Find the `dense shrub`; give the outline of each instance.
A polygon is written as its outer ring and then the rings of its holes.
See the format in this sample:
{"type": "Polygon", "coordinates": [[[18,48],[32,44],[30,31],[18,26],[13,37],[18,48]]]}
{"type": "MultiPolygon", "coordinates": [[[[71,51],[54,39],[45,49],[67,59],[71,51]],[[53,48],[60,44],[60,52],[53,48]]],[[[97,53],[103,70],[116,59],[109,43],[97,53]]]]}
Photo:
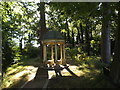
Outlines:
{"type": "Polygon", "coordinates": [[[35,47],[31,45],[26,47],[23,49],[22,55],[27,58],[35,58],[39,56],[40,54],[41,53],[42,53],[38,47],[35,47]]]}

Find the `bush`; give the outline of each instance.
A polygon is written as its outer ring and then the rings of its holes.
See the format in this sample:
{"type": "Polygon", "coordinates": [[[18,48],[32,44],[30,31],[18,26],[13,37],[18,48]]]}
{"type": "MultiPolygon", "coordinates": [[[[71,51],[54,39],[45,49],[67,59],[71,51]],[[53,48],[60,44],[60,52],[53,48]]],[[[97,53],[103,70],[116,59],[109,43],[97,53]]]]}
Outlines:
{"type": "Polygon", "coordinates": [[[10,42],[6,41],[7,42],[3,42],[2,45],[2,68],[3,72],[5,72],[8,66],[9,67],[11,65],[14,60],[13,60],[15,56],[15,51],[11,48],[14,47],[14,44],[10,42]]]}
{"type": "Polygon", "coordinates": [[[24,48],[23,52],[23,56],[27,58],[34,58],[38,57],[40,53],[43,53],[39,51],[41,50],[40,49],[36,47],[32,46],[28,46],[24,48]]]}

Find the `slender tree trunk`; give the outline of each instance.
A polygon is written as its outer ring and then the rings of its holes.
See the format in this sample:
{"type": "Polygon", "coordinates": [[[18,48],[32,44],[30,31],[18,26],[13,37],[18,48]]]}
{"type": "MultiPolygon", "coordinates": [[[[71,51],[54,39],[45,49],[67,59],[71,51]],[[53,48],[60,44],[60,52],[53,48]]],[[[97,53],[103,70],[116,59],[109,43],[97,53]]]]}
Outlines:
{"type": "Polygon", "coordinates": [[[116,32],[115,45],[115,56],[114,54],[112,65],[111,63],[110,74],[111,78],[115,84],[117,84],[120,88],[120,30],[119,32],[120,28],[120,1],[118,4],[118,12],[119,10],[118,15],[118,27],[116,32]]]}
{"type": "Polygon", "coordinates": [[[76,41],[77,39],[76,43],[79,44],[80,42],[80,31],[78,27],[76,27],[78,32],[77,31],[76,41]]]}
{"type": "Polygon", "coordinates": [[[19,41],[20,53],[22,56],[22,37],[19,41]]]}
{"type": "Polygon", "coordinates": [[[90,40],[92,40],[92,22],[90,22],[89,28],[90,26],[89,31],[90,40]]]}
{"type": "Polygon", "coordinates": [[[28,37],[28,44],[31,45],[31,38],[32,40],[31,35],[29,32],[28,37]]]}
{"type": "Polygon", "coordinates": [[[80,31],[78,27],[76,27],[78,32],[77,35],[77,44],[79,44],[81,40],[80,37],[80,31]]]}
{"type": "Polygon", "coordinates": [[[74,47],[74,33],[72,28],[72,47],[74,47]]]}
{"type": "Polygon", "coordinates": [[[86,25],[85,34],[85,38],[86,50],[88,57],[90,54],[90,45],[89,34],[89,30],[88,21],[87,19],[86,25]]]}
{"type": "Polygon", "coordinates": [[[67,41],[66,37],[66,33],[64,33],[65,43],[67,41]]]}
{"type": "Polygon", "coordinates": [[[70,33],[68,25],[68,22],[66,18],[66,23],[67,35],[67,42],[70,43],[71,43],[70,37],[70,33]]]}
{"type": "Polygon", "coordinates": [[[82,23],[80,23],[81,35],[81,43],[84,43],[83,32],[82,23]]]}
{"type": "Polygon", "coordinates": [[[110,10],[109,6],[110,8],[110,3],[106,2],[104,2],[103,5],[103,14],[102,27],[101,43],[101,58],[102,62],[106,65],[109,65],[110,61],[111,52],[110,45],[110,10]]]}

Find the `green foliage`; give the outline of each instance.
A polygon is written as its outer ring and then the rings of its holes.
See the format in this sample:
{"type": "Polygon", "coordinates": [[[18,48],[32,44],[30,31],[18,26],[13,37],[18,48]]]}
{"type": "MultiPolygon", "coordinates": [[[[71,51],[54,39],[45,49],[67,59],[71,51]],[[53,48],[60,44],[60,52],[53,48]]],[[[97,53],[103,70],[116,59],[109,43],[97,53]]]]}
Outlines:
{"type": "Polygon", "coordinates": [[[8,66],[12,64],[15,54],[13,50],[12,51],[12,47],[13,45],[9,42],[3,42],[4,48],[2,50],[3,54],[2,52],[2,68],[4,72],[8,66]]]}
{"type": "Polygon", "coordinates": [[[99,40],[95,39],[97,40],[92,40],[90,41],[91,49],[91,55],[100,55],[100,40],[99,40]]]}
{"type": "Polygon", "coordinates": [[[23,52],[23,57],[30,58],[34,58],[38,57],[40,53],[43,53],[39,51],[41,50],[40,49],[31,45],[27,45],[23,50],[22,54],[23,52]]]}
{"type": "MultiPolygon", "coordinates": [[[[102,70],[102,66],[100,62],[100,57],[94,56],[86,56],[85,54],[81,56],[85,57],[83,58],[85,59],[81,58],[77,58],[73,61],[75,62],[70,63],[71,66],[75,66],[74,65],[77,64],[76,66],[80,68],[77,69],[81,72],[78,73],[82,72],[83,74],[82,73],[79,77],[69,76],[57,77],[53,77],[50,81],[48,85],[49,88],[115,88],[115,86],[110,82],[108,80],[103,74],[102,70]],[[55,84],[54,84],[55,82],[59,82],[55,84]]],[[[76,73],[76,71],[71,69],[72,72],[73,70],[73,73],[76,73]]],[[[80,54],[77,56],[75,57],[81,57],[80,54]]],[[[68,61],[70,60],[68,59],[67,59],[68,61]]],[[[69,67],[70,69],[70,66],[69,67]]]]}
{"type": "MultiPolygon", "coordinates": [[[[98,68],[96,67],[98,66],[100,69],[101,67],[101,63],[100,65],[101,61],[100,63],[100,58],[96,56],[87,56],[87,53],[84,52],[82,48],[83,47],[80,47],[76,48],[72,48],[74,49],[66,48],[66,58],[68,63],[75,64],[79,64],[85,66],[82,64],[86,64],[90,65],[91,68],[93,64],[98,65],[93,67],[95,67],[98,68]]],[[[93,44],[93,41],[92,42],[93,44]]],[[[94,50],[94,52],[95,52],[95,51],[94,50]]]]}
{"type": "Polygon", "coordinates": [[[68,47],[67,49],[66,47],[66,52],[67,56],[71,56],[68,58],[74,60],[76,55],[77,55],[78,51],[77,52],[77,48],[71,49],[68,47]]]}
{"type": "MultiPolygon", "coordinates": [[[[85,71],[84,72],[88,73],[88,77],[91,71],[92,72],[99,72],[101,69],[100,58],[98,57],[100,54],[100,48],[102,20],[102,13],[103,9],[102,7],[102,3],[91,3],[81,2],[83,3],[77,2],[72,3],[74,2],[64,3],[66,2],[59,3],[55,3],[51,2],[45,5],[46,9],[45,13],[47,14],[47,18],[46,23],[47,27],[48,27],[54,30],[58,30],[62,34],[65,39],[67,47],[66,50],[66,58],[68,63],[80,65],[82,66],[78,69],[85,71]],[[90,51],[90,55],[92,55],[93,56],[88,56],[87,52],[85,51],[90,51]],[[78,37],[81,40],[77,41],[78,37]],[[97,68],[94,71],[93,68],[97,68]],[[83,40],[82,42],[82,38],[83,36],[83,40]],[[86,47],[91,46],[88,48],[86,47]]],[[[9,66],[14,63],[14,62],[19,60],[24,61],[24,65],[26,63],[30,65],[35,65],[33,64],[39,63],[39,60],[43,61],[42,60],[39,56],[40,53],[44,53],[38,48],[33,46],[33,42],[38,40],[40,42],[38,39],[40,37],[38,33],[42,33],[43,32],[39,32],[39,19],[41,18],[38,13],[39,13],[39,8],[36,3],[26,2],[0,2],[0,5],[2,5],[2,8],[0,8],[2,15],[2,56],[3,64],[2,62],[3,70],[4,71],[9,70],[9,69],[13,70],[17,67],[16,73],[18,73],[20,68],[21,71],[25,69],[22,69],[23,66],[17,65],[17,64],[10,67],[9,66]],[[9,67],[8,69],[6,68],[9,67]]],[[[109,3],[111,4],[110,8],[111,8],[111,38],[114,43],[115,37],[115,31],[117,28],[117,23],[118,11],[117,4],[119,3],[109,3]]],[[[100,85],[94,83],[100,82],[100,76],[99,76],[95,78],[96,80],[95,82],[93,78],[88,78],[84,80],[82,79],[84,81],[88,80],[87,85],[91,85],[89,81],[93,81],[93,86],[97,87],[101,87],[100,86],[104,80],[99,83],[101,83],[100,85]]],[[[9,83],[9,86],[12,81],[11,79],[10,81],[6,80],[11,78],[11,76],[8,77],[6,73],[5,78],[4,85],[9,83]]],[[[48,59],[51,59],[51,51],[52,50],[48,49],[48,59]]],[[[60,57],[60,51],[58,48],[58,60],[60,57]]],[[[114,47],[114,46],[113,42],[112,45],[112,51],[114,47]]],[[[72,85],[72,84],[77,81],[72,81],[74,82],[69,84],[72,85]]],[[[84,86],[82,87],[86,87],[86,85],[84,86]]]]}
{"type": "MultiPolygon", "coordinates": [[[[20,88],[24,83],[25,85],[25,81],[26,83],[29,79],[30,77],[29,76],[32,72],[32,74],[36,72],[30,70],[32,69],[32,70],[36,68],[34,66],[30,66],[30,63],[23,62],[19,63],[21,62],[11,65],[9,68],[8,67],[5,73],[3,73],[3,78],[1,87],[4,88],[20,88]]],[[[31,59],[32,63],[34,62],[33,58],[32,61],[31,59]]]]}
{"type": "Polygon", "coordinates": [[[97,8],[97,4],[99,3],[92,3],[88,2],[90,3],[81,2],[83,3],[75,2],[70,3],[72,2],[67,3],[69,2],[62,2],[60,3],[50,3],[51,6],[54,7],[54,10],[59,10],[65,12],[62,14],[70,15],[68,16],[72,16],[75,18],[81,17],[80,16],[80,15],[85,16],[83,15],[88,15],[92,12],[97,8]],[[74,17],[74,13],[75,14],[77,15],[74,17]]]}
{"type": "Polygon", "coordinates": [[[3,71],[5,71],[7,67],[13,63],[15,61],[20,60],[21,55],[23,46],[23,39],[24,41],[24,45],[26,45],[26,43],[32,43],[32,41],[34,41],[36,37],[35,32],[36,34],[36,30],[35,30],[37,19],[35,22],[36,17],[34,16],[36,11],[35,10],[36,5],[34,3],[16,2],[0,2],[1,7],[2,6],[1,10],[2,16],[2,46],[3,54],[2,52],[3,56],[2,58],[3,62],[3,71]],[[18,45],[19,43],[19,47],[18,45]]]}

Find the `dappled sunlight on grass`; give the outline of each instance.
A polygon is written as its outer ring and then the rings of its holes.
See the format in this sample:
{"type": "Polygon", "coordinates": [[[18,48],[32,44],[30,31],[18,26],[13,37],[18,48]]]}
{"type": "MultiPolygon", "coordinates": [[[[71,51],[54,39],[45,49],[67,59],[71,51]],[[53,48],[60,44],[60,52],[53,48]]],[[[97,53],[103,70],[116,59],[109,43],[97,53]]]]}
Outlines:
{"type": "MultiPolygon", "coordinates": [[[[74,65],[70,65],[69,63],[69,68],[73,73],[74,71],[74,75],[75,73],[77,76],[81,76],[85,73],[84,72],[79,70],[79,66],[74,65]]],[[[61,72],[62,76],[71,76],[73,75],[69,73],[71,72],[69,72],[65,69],[64,68],[61,72]]]]}
{"type": "Polygon", "coordinates": [[[27,81],[28,81],[32,80],[35,76],[36,72],[38,68],[33,66],[24,66],[20,65],[19,67],[19,64],[15,64],[13,65],[7,69],[7,72],[3,75],[3,79],[2,88],[5,88],[16,87],[14,88],[19,87],[27,81]]]}
{"type": "Polygon", "coordinates": [[[88,73],[90,73],[90,70],[88,69],[84,69],[83,72],[88,73]]]}
{"type": "Polygon", "coordinates": [[[93,78],[95,74],[96,75],[97,75],[101,73],[102,71],[102,69],[100,61],[100,57],[97,57],[93,56],[95,57],[91,56],[86,56],[86,57],[83,61],[79,60],[81,61],[76,63],[80,64],[79,68],[77,69],[84,73],[84,76],[90,76],[90,74],[93,78]]]}
{"type": "Polygon", "coordinates": [[[62,71],[61,72],[62,76],[73,76],[65,69],[62,71]]]}
{"type": "Polygon", "coordinates": [[[35,58],[33,59],[34,58],[28,59],[23,59],[22,61],[24,66],[25,65],[30,65],[35,66],[39,66],[41,60],[40,57],[35,58]]]}
{"type": "MultiPolygon", "coordinates": [[[[56,75],[55,71],[48,71],[50,82],[49,87],[52,88],[54,87],[59,88],[96,88],[94,87],[100,88],[104,88],[105,86],[109,88],[112,87],[114,87],[111,83],[106,80],[102,72],[102,68],[101,66],[100,59],[99,57],[91,56],[87,57],[87,56],[83,58],[85,59],[78,58],[76,58],[80,60],[75,60],[68,64],[69,65],[68,69],[70,70],[66,69],[61,70],[62,77],[56,75]],[[72,72],[74,73],[71,73],[72,72]]],[[[2,88],[15,88],[19,87],[20,88],[26,81],[30,81],[34,79],[35,76],[38,69],[37,65],[39,65],[38,61],[36,62],[33,61],[36,61],[31,59],[32,60],[27,60],[24,62],[15,64],[8,68],[6,74],[4,74],[3,85],[2,83],[2,88]],[[34,62],[33,65],[32,62],[34,62]]],[[[78,56],[81,57],[83,56],[78,56]]]]}
{"type": "Polygon", "coordinates": [[[26,74],[22,74],[21,76],[14,77],[16,76],[14,76],[10,79],[11,83],[8,83],[8,88],[14,88],[19,87],[25,82],[28,80],[27,77],[28,73],[24,73],[26,74]]]}
{"type": "Polygon", "coordinates": [[[77,58],[77,60],[72,61],[72,64],[70,60],[69,68],[72,72],[78,76],[79,77],[76,77],[72,75],[65,69],[61,72],[63,77],[55,77],[52,79],[51,80],[48,86],[50,88],[115,88],[114,85],[111,84],[106,78],[103,74],[102,71],[102,67],[100,61],[100,57],[91,56],[87,57],[87,56],[83,58],[85,59],[79,60],[82,58],[77,58]]]}
{"type": "Polygon", "coordinates": [[[17,73],[12,77],[15,78],[15,79],[20,77],[24,75],[25,74],[31,74],[31,71],[22,71],[18,73],[17,73]]]}

